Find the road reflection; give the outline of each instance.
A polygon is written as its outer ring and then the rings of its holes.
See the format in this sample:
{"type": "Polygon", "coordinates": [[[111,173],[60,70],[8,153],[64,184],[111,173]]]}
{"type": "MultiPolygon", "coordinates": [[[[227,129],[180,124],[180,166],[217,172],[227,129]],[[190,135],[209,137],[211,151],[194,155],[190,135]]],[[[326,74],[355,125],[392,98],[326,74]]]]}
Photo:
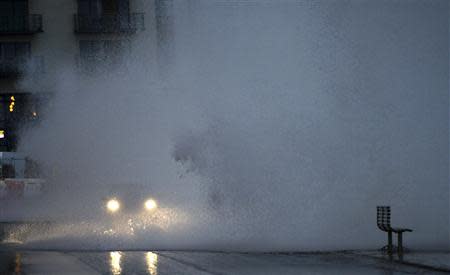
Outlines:
{"type": "Polygon", "coordinates": [[[151,275],[156,275],[158,274],[157,271],[158,255],[152,252],[147,252],[146,255],[146,260],[148,273],[151,275]]]}
{"type": "Polygon", "coordinates": [[[121,264],[121,260],[122,256],[121,252],[114,251],[116,252],[110,252],[110,270],[113,275],[120,275],[122,271],[121,264]]]}
{"type": "MultiPolygon", "coordinates": [[[[22,253],[18,252],[10,251],[0,251],[0,275],[19,275],[24,274],[23,269],[23,262],[22,257],[23,257],[22,253]]],[[[0,248],[2,248],[1,243],[0,244],[0,248]]]]}
{"type": "MultiPolygon", "coordinates": [[[[120,275],[123,273],[127,273],[125,269],[125,272],[122,267],[123,258],[126,254],[127,253],[116,251],[112,252],[110,252],[110,262],[109,260],[110,266],[109,264],[110,273],[114,275],[120,275]]],[[[151,252],[147,252],[145,253],[146,271],[147,271],[149,275],[158,275],[158,255],[155,253],[151,252]]]]}
{"type": "Polygon", "coordinates": [[[14,274],[19,275],[21,274],[21,265],[22,267],[21,255],[20,253],[16,253],[15,258],[15,263],[14,274]]]}

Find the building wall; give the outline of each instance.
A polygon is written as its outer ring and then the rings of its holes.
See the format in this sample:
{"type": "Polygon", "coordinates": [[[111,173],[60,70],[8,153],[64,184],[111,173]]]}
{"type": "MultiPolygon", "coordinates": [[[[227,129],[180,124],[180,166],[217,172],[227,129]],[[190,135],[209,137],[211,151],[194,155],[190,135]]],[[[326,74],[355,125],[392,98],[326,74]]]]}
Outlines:
{"type": "Polygon", "coordinates": [[[31,41],[31,55],[42,57],[44,61],[44,73],[34,74],[26,74],[22,77],[0,78],[0,94],[4,94],[5,98],[15,93],[39,95],[43,94],[50,95],[61,92],[76,91],[91,81],[96,81],[95,78],[91,78],[89,73],[83,73],[83,68],[80,67],[80,40],[121,40],[126,42],[126,53],[122,59],[133,65],[133,69],[141,73],[154,74],[157,70],[156,56],[157,52],[155,14],[155,0],[130,0],[130,13],[144,13],[144,29],[138,30],[134,33],[94,33],[90,34],[78,33],[74,32],[74,16],[78,10],[77,0],[34,0],[29,2],[29,14],[42,14],[43,22],[43,32],[24,35],[0,35],[0,42],[31,41]]]}

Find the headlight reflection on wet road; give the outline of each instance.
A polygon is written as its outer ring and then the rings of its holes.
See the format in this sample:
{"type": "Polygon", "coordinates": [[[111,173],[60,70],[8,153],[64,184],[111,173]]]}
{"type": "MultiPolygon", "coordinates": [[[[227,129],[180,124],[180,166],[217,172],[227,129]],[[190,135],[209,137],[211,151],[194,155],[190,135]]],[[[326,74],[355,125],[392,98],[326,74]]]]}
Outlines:
{"type": "Polygon", "coordinates": [[[14,274],[19,275],[21,274],[21,269],[22,263],[21,258],[22,258],[20,253],[16,253],[15,258],[15,263],[14,274]]]}
{"type": "MultiPolygon", "coordinates": [[[[116,275],[121,275],[122,273],[122,265],[121,267],[123,255],[125,257],[125,253],[114,251],[115,252],[110,252],[110,270],[111,274],[116,275]]],[[[146,252],[145,255],[145,259],[147,267],[148,274],[151,275],[157,275],[158,273],[158,256],[156,253],[150,252],[146,252]]]]}
{"type": "Polygon", "coordinates": [[[146,254],[146,258],[147,268],[149,275],[156,275],[158,274],[157,271],[158,255],[152,252],[147,252],[146,254]]]}
{"type": "Polygon", "coordinates": [[[120,275],[122,270],[121,265],[121,259],[122,255],[121,252],[117,252],[110,252],[110,263],[111,273],[114,275],[120,275]]]}

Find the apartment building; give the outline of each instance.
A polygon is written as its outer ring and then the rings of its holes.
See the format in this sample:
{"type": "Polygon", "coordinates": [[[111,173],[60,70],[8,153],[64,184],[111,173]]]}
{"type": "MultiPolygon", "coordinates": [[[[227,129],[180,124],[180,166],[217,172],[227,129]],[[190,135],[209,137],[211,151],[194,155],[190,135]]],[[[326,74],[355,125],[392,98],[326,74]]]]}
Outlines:
{"type": "Polygon", "coordinates": [[[157,57],[161,54],[167,54],[164,49],[167,39],[169,19],[168,10],[171,0],[0,0],[0,151],[15,151],[21,128],[39,122],[40,110],[50,97],[61,89],[60,81],[67,74],[74,74],[88,77],[100,71],[120,68],[130,59],[138,64],[140,70],[154,73],[162,63],[157,57]]]}

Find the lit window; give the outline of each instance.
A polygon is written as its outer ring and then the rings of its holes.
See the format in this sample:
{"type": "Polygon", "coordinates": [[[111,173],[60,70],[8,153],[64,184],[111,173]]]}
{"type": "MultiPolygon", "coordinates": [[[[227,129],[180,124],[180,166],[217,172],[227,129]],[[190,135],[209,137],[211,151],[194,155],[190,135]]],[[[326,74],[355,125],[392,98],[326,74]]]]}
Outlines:
{"type": "Polygon", "coordinates": [[[15,97],[13,96],[11,96],[10,99],[9,112],[14,112],[15,101],[15,97]]]}

